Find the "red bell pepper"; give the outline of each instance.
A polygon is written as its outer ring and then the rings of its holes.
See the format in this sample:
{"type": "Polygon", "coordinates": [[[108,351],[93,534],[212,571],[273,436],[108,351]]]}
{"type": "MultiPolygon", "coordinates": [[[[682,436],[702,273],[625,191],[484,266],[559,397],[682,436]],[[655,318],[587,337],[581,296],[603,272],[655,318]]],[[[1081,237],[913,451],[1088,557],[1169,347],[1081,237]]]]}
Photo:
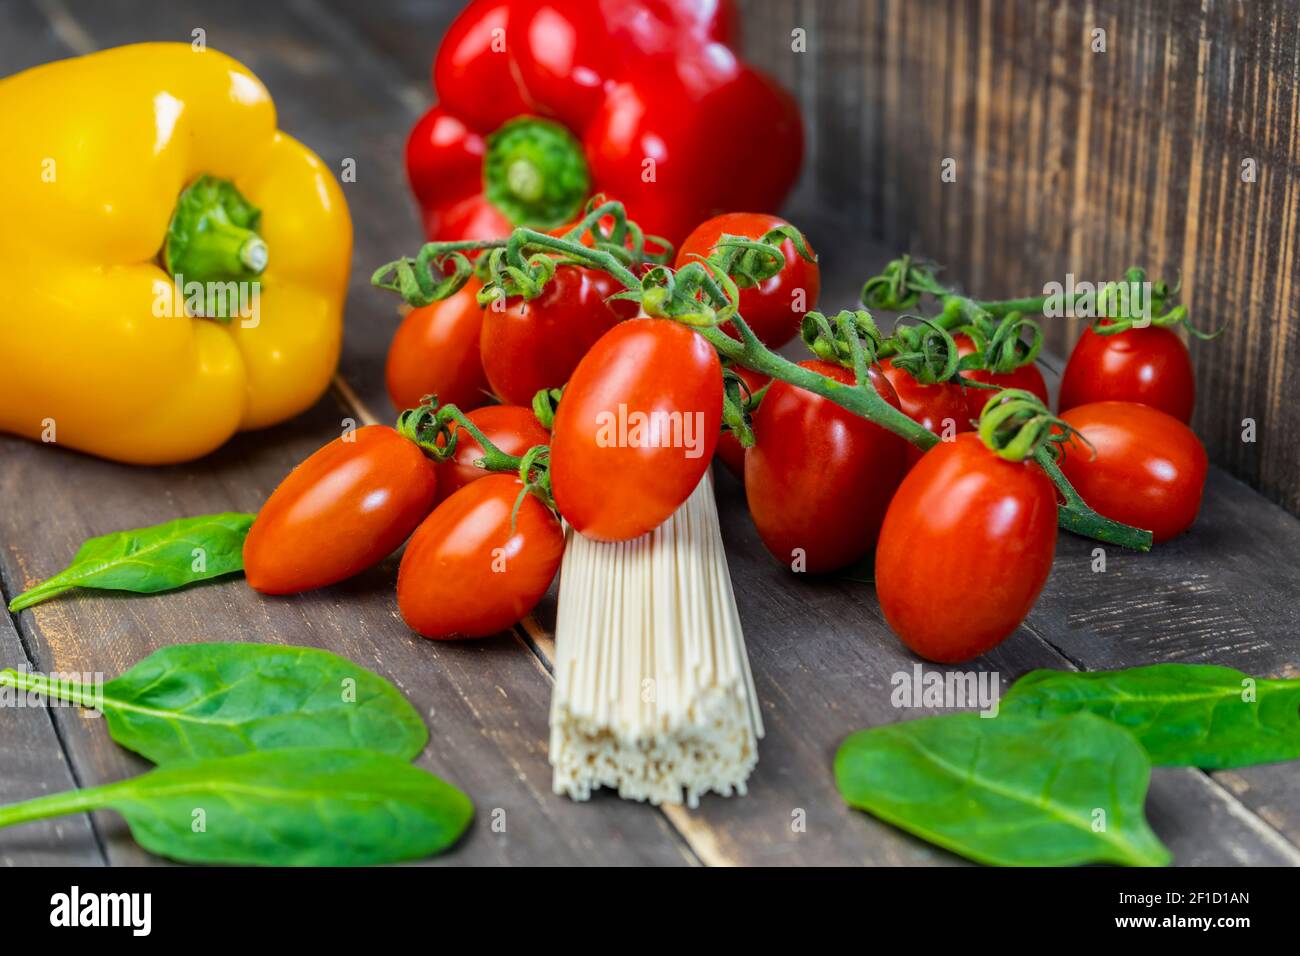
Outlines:
{"type": "Polygon", "coordinates": [[[407,143],[407,167],[430,240],[482,239],[503,236],[518,224],[546,230],[574,218],[592,192],[619,199],[645,231],[677,244],[700,222],[722,211],[775,211],[795,181],[802,157],[802,128],[795,100],[768,77],[741,61],[735,49],[737,16],[731,0],[473,0],[448,29],[433,66],[433,81],[441,100],[416,125],[407,143]]]}

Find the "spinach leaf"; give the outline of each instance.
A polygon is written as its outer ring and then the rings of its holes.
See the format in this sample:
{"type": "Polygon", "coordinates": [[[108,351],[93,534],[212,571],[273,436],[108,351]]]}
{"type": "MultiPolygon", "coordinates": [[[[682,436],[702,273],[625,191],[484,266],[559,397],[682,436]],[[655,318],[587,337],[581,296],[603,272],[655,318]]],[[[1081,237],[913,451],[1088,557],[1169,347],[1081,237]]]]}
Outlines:
{"type": "Polygon", "coordinates": [[[1153,764],[1219,769],[1300,758],[1300,680],[1254,679],[1235,669],[1210,665],[1162,664],[1115,671],[1086,673],[1036,670],[1017,680],[1002,701],[1003,711],[1046,717],[1086,711],[1102,716],[1131,731],[1146,749],[1153,764]]]}
{"type": "Polygon", "coordinates": [[[1170,854],[1147,825],[1142,809],[1151,770],[1146,754],[1130,733],[1092,714],[1078,714],[1049,721],[1004,713],[993,719],[969,713],[921,719],[857,732],[843,743],[835,758],[836,785],[848,803],[924,839],[979,862],[1001,865],[1063,865],[1107,861],[1131,865],[1164,865],[1170,854]]]}
{"type": "Polygon", "coordinates": [[[0,809],[0,826],[107,807],[122,814],[137,842],[151,853],[187,862],[312,866],[377,864],[426,856],[447,849],[459,838],[473,817],[473,807],[465,793],[397,757],[355,750],[304,749],[250,753],[211,760],[179,762],[133,778],[89,789],[47,796],[0,809]]]}
{"type": "Polygon", "coordinates": [[[243,570],[242,544],[256,515],[236,513],[223,513],[179,519],[156,526],[113,533],[89,539],[80,548],[66,569],[14,598],[9,605],[9,611],[19,611],[76,587],[151,593],[175,589],[199,581],[243,570]]]}
{"type": "Polygon", "coordinates": [[[409,759],[422,751],[429,734],[419,714],[396,688],[381,677],[334,654],[319,649],[242,643],[209,643],[163,647],[102,688],[50,679],[41,675],[0,670],[0,683],[103,710],[112,739],[158,764],[182,759],[219,757],[254,750],[305,747],[355,748],[378,751],[409,759]]]}

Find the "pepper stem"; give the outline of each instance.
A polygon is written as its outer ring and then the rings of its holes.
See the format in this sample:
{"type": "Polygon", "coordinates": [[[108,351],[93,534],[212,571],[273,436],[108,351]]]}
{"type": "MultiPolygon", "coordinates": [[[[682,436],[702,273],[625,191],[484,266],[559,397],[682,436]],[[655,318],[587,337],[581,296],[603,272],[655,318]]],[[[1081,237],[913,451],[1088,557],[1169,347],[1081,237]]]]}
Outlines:
{"type": "MultiPolygon", "coordinates": [[[[260,210],[247,201],[231,182],[203,174],[181,193],[170,223],[162,253],[163,266],[178,282],[219,283],[246,281],[256,278],[266,269],[269,257],[269,247],[259,234],[260,210]]],[[[204,316],[227,319],[230,314],[215,314],[205,308],[204,316]]]]}
{"type": "Polygon", "coordinates": [[[579,212],[590,190],[590,178],[582,146],[566,128],[549,120],[526,116],[510,120],[489,137],[484,162],[485,196],[513,225],[549,229],[569,221],[579,212]]]}

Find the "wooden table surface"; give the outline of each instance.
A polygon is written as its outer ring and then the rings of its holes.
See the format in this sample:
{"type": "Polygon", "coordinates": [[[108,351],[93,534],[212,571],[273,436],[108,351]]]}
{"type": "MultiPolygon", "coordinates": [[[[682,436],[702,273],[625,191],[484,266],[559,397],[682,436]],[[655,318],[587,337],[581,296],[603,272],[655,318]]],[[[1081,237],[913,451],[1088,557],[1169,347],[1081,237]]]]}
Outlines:
{"type": "MultiPolygon", "coordinates": [[[[761,549],[736,481],[721,473],[718,484],[721,519],[767,733],[745,798],[706,798],[699,809],[654,808],[603,795],[582,804],[552,794],[546,753],[554,604],[549,600],[516,632],[477,642],[442,644],[421,640],[402,625],[394,598],[395,559],[342,586],[280,600],[258,596],[237,577],[155,597],[76,592],[16,615],[0,614],[0,665],[114,676],[156,648],[172,643],[223,640],[279,642],[328,648],[392,679],[427,717],[432,739],[418,763],[466,790],[479,811],[469,835],[435,864],[954,864],[961,860],[842,805],[829,770],[836,745],[852,730],[923,715],[890,705],[892,675],[916,663],[884,625],[869,582],[794,579],[761,549]],[[491,826],[499,808],[507,826],[491,826]]],[[[394,298],[368,288],[376,265],[414,251],[422,240],[400,165],[406,132],[430,99],[428,66],[449,14],[427,4],[311,1],[149,4],[147,17],[129,0],[9,0],[0,7],[0,74],[90,50],[143,40],[186,40],[201,26],[209,44],[245,62],[271,89],[284,127],[334,166],[355,158],[358,180],[343,185],[355,221],[356,245],[339,384],[314,409],[289,424],[239,437],[202,462],[168,468],[132,468],[0,436],[0,577],[6,599],[62,567],[86,536],[224,509],[255,511],[290,467],[339,433],[343,418],[388,421],[396,415],[383,390],[382,364],[397,319],[394,298]]],[[[1032,667],[1102,669],[1164,661],[1217,662],[1260,676],[1298,676],[1300,522],[1216,469],[1194,531],[1144,557],[1111,549],[1104,574],[1090,570],[1093,543],[1062,533],[1054,574],[1028,622],[1002,646],[969,666],[998,673],[1003,687],[1032,667]]],[[[1153,778],[1147,813],[1179,864],[1300,864],[1300,763],[1215,773],[1159,768],[1153,778]]],[[[0,715],[0,803],[113,780],[146,770],[145,762],[111,743],[100,720],[74,708],[6,708],[0,715]]],[[[119,816],[105,811],[0,831],[0,865],[160,863],[135,846],[119,816]]],[[[885,250],[863,248],[824,258],[827,308],[851,305],[858,282],[887,258],[885,250]]],[[[794,208],[789,215],[825,246],[845,225],[817,211],[794,208]]]]}

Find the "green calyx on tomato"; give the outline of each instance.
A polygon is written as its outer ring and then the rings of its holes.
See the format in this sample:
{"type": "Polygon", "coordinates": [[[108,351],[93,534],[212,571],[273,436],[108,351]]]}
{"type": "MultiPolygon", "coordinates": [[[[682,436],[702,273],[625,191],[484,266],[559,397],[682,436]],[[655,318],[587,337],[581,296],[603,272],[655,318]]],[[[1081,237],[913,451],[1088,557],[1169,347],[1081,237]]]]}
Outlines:
{"type": "Polygon", "coordinates": [[[892,360],[893,365],[908,372],[921,385],[933,385],[952,381],[956,375],[959,367],[960,355],[953,336],[939,324],[923,317],[915,324],[906,324],[901,322],[895,326],[892,338],[897,344],[892,360]]]}
{"type": "Polygon", "coordinates": [[[864,310],[851,311],[843,310],[833,320],[819,312],[809,312],[802,320],[800,332],[803,342],[814,355],[821,360],[849,368],[853,367],[855,349],[862,352],[868,364],[873,363],[883,341],[883,337],[870,313],[864,310]]]}
{"type": "MultiPolygon", "coordinates": [[[[546,430],[534,421],[526,424],[529,410],[521,407],[505,406],[489,406],[467,415],[455,405],[439,405],[436,396],[426,396],[419,406],[402,411],[397,421],[396,431],[440,466],[453,462],[489,473],[513,473],[521,480],[520,498],[525,494],[533,494],[548,508],[555,508],[550,486],[549,464],[550,450],[545,441],[546,430]],[[508,453],[486,435],[487,430],[496,431],[502,442],[520,448],[520,454],[508,453]],[[469,437],[465,441],[477,450],[477,454],[466,462],[459,448],[462,432],[469,437]],[[493,421],[494,417],[503,414],[511,416],[505,423],[493,421]]],[[[454,488],[444,492],[444,496],[469,482],[462,471],[454,488]]]]}
{"type": "Polygon", "coordinates": [[[1032,365],[1043,347],[1043,335],[1041,326],[1018,311],[1012,311],[996,323],[987,319],[979,319],[961,327],[957,331],[968,338],[973,346],[968,352],[957,347],[961,356],[960,367],[964,370],[983,370],[996,375],[1008,375],[1023,367],[1032,365]],[[1024,337],[1025,332],[1030,333],[1028,342],[1024,337]]]}
{"type": "Polygon", "coordinates": [[[1035,394],[1024,390],[1006,389],[995,394],[986,402],[980,417],[978,427],[979,438],[992,453],[1008,461],[1019,462],[1033,457],[1048,440],[1064,441],[1076,435],[1068,424],[1053,415],[1035,394]]]}
{"type": "MultiPolygon", "coordinates": [[[[820,291],[820,271],[815,254],[800,231],[777,216],[754,213],[725,213],[699,224],[684,241],[675,262],[680,277],[692,262],[712,271],[714,278],[727,277],[736,287],[735,306],[757,338],[770,349],[779,348],[798,334],[803,316],[816,306],[820,291]]],[[[732,337],[739,337],[733,325],[723,327],[732,337]]]]}
{"type": "Polygon", "coordinates": [[[546,229],[563,224],[578,213],[590,191],[590,176],[581,145],[571,133],[558,123],[530,116],[522,116],[511,120],[488,137],[483,169],[486,198],[514,225],[546,229]]]}

